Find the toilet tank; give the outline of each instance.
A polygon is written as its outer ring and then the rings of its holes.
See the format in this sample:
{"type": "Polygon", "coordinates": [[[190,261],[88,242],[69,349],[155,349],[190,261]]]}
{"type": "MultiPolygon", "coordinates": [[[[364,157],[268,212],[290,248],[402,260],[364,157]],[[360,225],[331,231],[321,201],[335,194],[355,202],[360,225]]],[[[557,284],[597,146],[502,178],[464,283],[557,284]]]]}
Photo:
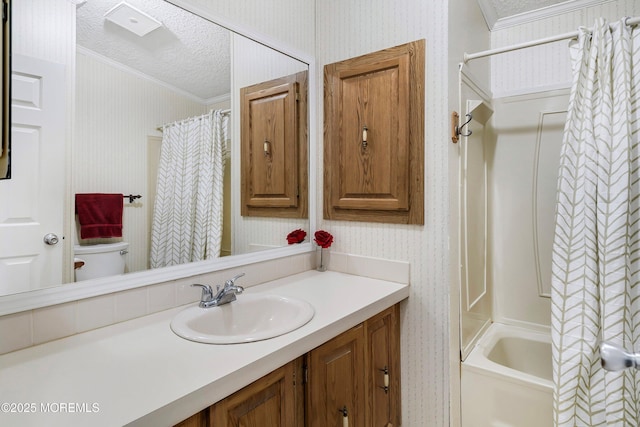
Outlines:
{"type": "Polygon", "coordinates": [[[81,261],[85,264],[75,270],[75,281],[79,281],[121,274],[125,272],[125,256],[128,252],[129,242],[120,242],[116,243],[87,245],[74,245],[74,261],[81,261]]]}

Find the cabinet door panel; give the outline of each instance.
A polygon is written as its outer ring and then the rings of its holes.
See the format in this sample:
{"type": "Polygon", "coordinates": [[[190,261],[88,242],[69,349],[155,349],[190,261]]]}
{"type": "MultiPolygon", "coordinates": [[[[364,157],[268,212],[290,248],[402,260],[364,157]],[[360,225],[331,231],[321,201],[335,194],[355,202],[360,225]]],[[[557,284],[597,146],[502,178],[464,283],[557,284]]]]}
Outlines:
{"type": "Polygon", "coordinates": [[[368,391],[367,402],[367,425],[371,427],[393,425],[400,425],[400,353],[399,330],[399,307],[396,305],[366,321],[367,350],[366,367],[368,391]]]}
{"type": "Polygon", "coordinates": [[[405,57],[361,68],[359,73],[348,72],[340,73],[341,99],[336,101],[341,105],[343,121],[340,136],[339,152],[340,165],[334,172],[340,175],[335,177],[341,186],[334,194],[334,206],[342,208],[408,210],[408,168],[398,166],[408,164],[407,138],[408,134],[407,120],[401,120],[408,115],[408,95],[406,89],[408,85],[408,62],[405,57]],[[366,146],[363,140],[363,131],[366,126],[367,141],[366,146]]]}
{"type": "Polygon", "coordinates": [[[313,350],[308,357],[307,412],[308,427],[343,427],[343,418],[342,409],[347,408],[349,427],[364,426],[364,349],[363,345],[364,337],[364,327],[360,325],[313,350]]]}
{"type": "Polygon", "coordinates": [[[307,73],[301,72],[296,74],[242,88],[241,95],[241,212],[242,216],[264,216],[294,218],[304,218],[308,215],[307,198],[308,179],[307,164],[307,115],[306,111],[307,73]]]}
{"type": "Polygon", "coordinates": [[[325,219],[420,224],[424,223],[424,191],[423,184],[424,158],[424,39],[384,50],[326,65],[324,69],[324,109],[325,113],[324,154],[324,215],[325,219]]]}
{"type": "Polygon", "coordinates": [[[301,398],[302,387],[295,384],[301,364],[301,360],[296,360],[274,371],[241,390],[221,401],[211,407],[211,415],[212,425],[218,427],[261,427],[265,426],[282,427],[302,426],[302,413],[298,409],[301,398]]]}

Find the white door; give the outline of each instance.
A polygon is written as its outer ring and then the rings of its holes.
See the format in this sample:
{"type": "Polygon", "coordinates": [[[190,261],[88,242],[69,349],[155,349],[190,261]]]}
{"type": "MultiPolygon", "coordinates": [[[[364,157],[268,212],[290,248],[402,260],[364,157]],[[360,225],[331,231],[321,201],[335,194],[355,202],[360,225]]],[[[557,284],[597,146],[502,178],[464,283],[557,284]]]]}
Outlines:
{"type": "Polygon", "coordinates": [[[63,65],[18,55],[13,55],[12,60],[11,159],[12,179],[0,181],[0,296],[60,284],[62,280],[63,238],[63,216],[65,177],[65,71],[63,65]],[[57,244],[46,244],[43,238],[50,233],[56,235],[59,240],[57,244]]]}

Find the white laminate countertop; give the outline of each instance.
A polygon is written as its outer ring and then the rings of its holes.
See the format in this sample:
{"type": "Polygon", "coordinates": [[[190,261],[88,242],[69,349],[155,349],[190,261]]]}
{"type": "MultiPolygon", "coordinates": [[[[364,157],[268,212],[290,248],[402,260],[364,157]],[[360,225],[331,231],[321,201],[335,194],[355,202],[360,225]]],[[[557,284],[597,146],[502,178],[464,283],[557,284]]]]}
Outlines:
{"type": "Polygon", "coordinates": [[[329,271],[325,272],[308,271],[247,289],[246,293],[272,293],[306,300],[314,306],[315,316],[310,322],[293,332],[271,339],[252,343],[229,345],[200,344],[180,338],[170,330],[170,321],[184,306],[58,340],[0,356],[0,426],[154,426],[170,426],[196,413],[372,316],[409,296],[408,285],[329,271]]]}

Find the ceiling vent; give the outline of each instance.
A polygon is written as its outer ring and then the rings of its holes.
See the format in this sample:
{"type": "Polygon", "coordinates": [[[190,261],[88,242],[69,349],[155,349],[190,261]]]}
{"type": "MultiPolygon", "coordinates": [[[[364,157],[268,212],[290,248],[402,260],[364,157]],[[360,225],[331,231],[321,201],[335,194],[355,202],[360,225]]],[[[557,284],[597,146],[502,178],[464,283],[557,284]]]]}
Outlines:
{"type": "Polygon", "coordinates": [[[105,13],[105,19],[106,19],[128,30],[141,37],[162,26],[162,23],[145,13],[123,1],[105,13]]]}

